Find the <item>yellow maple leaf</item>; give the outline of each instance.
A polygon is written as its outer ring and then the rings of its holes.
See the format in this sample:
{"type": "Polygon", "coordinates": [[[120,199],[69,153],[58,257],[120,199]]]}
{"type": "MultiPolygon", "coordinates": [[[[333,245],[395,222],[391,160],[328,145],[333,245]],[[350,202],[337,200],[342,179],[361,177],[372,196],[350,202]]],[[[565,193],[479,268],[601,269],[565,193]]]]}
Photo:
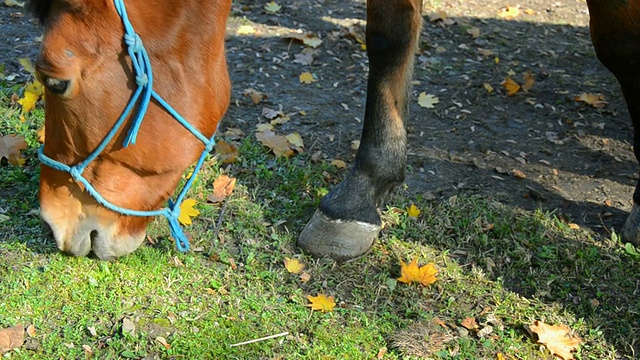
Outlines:
{"type": "Polygon", "coordinates": [[[284,261],[284,265],[288,272],[292,273],[293,274],[299,274],[304,268],[306,266],[299,261],[297,259],[285,258],[284,261]]]}
{"type": "Polygon", "coordinates": [[[309,72],[305,72],[301,74],[300,73],[299,80],[301,83],[305,83],[307,84],[312,83],[316,81],[313,75],[309,72]]]}
{"type": "Polygon", "coordinates": [[[332,311],[336,304],[333,296],[326,297],[324,294],[319,294],[315,297],[308,294],[307,299],[312,303],[307,305],[309,307],[313,310],[324,312],[328,312],[332,311]]]}
{"type": "Polygon", "coordinates": [[[427,108],[434,108],[435,104],[439,103],[439,98],[433,95],[429,94],[425,92],[421,92],[419,95],[418,99],[418,103],[420,107],[427,108]]]}
{"type": "Polygon", "coordinates": [[[508,96],[512,96],[516,94],[520,89],[520,85],[514,81],[509,77],[507,77],[501,84],[507,91],[508,96]]]}
{"type": "Polygon", "coordinates": [[[565,325],[558,325],[552,326],[540,321],[535,321],[529,328],[538,335],[538,343],[545,345],[553,354],[565,360],[574,359],[572,351],[576,350],[581,341],[581,338],[570,335],[570,329],[565,325]]]}
{"type": "Polygon", "coordinates": [[[184,225],[188,225],[192,224],[191,218],[199,215],[200,214],[199,210],[195,209],[194,207],[196,203],[196,199],[185,199],[180,206],[180,214],[178,219],[180,223],[184,225]]]}
{"type": "Polygon", "coordinates": [[[44,87],[42,83],[37,79],[35,79],[30,83],[25,86],[25,92],[30,92],[39,96],[42,96],[44,93],[44,87]]]}
{"type": "Polygon", "coordinates": [[[409,217],[417,218],[420,215],[421,211],[415,204],[412,204],[411,206],[406,209],[407,213],[409,217]]]}
{"type": "Polygon", "coordinates": [[[396,280],[404,283],[409,284],[413,282],[418,282],[425,286],[427,286],[435,282],[438,279],[436,278],[437,270],[434,264],[430,263],[421,267],[420,268],[417,262],[417,257],[411,263],[407,264],[404,261],[400,260],[401,264],[401,277],[396,280]]]}
{"type": "Polygon", "coordinates": [[[18,102],[22,107],[22,113],[25,114],[29,112],[34,109],[37,102],[39,98],[39,95],[33,93],[25,90],[23,98],[21,98],[18,102]]]}

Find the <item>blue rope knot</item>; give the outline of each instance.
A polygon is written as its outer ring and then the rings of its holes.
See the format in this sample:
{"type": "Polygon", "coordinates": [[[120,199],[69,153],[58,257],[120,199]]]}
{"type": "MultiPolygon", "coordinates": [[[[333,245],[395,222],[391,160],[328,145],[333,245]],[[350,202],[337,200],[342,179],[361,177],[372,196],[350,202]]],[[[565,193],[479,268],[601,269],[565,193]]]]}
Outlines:
{"type": "Polygon", "coordinates": [[[209,153],[214,150],[215,145],[215,141],[210,141],[205,144],[205,152],[209,153]]]}
{"type": "Polygon", "coordinates": [[[124,39],[125,43],[128,47],[133,53],[137,53],[141,52],[144,48],[141,37],[136,33],[132,33],[134,34],[126,34],[124,35],[124,39]]]}
{"type": "Polygon", "coordinates": [[[73,165],[75,166],[70,167],[69,172],[70,175],[74,181],[79,181],[82,175],[82,173],[84,169],[78,167],[78,165],[73,165]]]}
{"type": "Polygon", "coordinates": [[[139,86],[144,86],[148,84],[148,78],[147,74],[143,74],[145,73],[138,75],[135,78],[136,84],[139,86]]]}

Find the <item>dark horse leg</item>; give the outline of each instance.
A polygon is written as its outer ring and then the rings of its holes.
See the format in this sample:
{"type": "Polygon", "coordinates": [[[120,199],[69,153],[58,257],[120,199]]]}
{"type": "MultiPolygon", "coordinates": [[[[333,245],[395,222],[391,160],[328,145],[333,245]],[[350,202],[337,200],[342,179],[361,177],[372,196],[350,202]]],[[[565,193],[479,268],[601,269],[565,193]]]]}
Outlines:
{"type": "Polygon", "coordinates": [[[299,237],[298,244],[305,251],[315,256],[328,256],[341,261],[357,257],[368,252],[381,228],[381,220],[377,209],[388,193],[404,181],[406,161],[406,132],[405,119],[407,112],[413,61],[422,22],[421,14],[422,0],[367,0],[367,13],[366,42],[370,65],[364,124],[360,145],[353,168],[347,178],[322,199],[319,207],[299,237]]]}
{"type": "MultiPolygon", "coordinates": [[[[616,77],[620,85],[632,120],[634,131],[634,152],[636,159],[640,162],[640,0],[587,0],[590,16],[590,28],[591,36],[596,53],[599,59],[616,77]]],[[[636,186],[633,198],[633,208],[622,230],[622,237],[623,241],[640,245],[640,181],[636,186]]]]}

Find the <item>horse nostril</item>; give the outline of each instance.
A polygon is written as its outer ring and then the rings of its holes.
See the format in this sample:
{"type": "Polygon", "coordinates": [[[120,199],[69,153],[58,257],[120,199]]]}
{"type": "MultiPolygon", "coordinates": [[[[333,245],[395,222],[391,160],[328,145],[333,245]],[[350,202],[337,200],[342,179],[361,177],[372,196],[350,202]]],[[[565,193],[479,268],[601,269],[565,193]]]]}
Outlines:
{"type": "Polygon", "coordinates": [[[44,81],[44,85],[52,92],[56,94],[64,94],[68,88],[70,81],[71,80],[65,80],[53,78],[46,78],[44,81]]]}

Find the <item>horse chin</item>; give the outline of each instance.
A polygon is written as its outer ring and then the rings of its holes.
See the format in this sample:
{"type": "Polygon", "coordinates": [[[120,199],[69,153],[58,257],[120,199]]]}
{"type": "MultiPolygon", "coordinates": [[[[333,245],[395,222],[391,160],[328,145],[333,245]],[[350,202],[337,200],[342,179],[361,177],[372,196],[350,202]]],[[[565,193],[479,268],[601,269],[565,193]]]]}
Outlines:
{"type": "Polygon", "coordinates": [[[128,218],[108,211],[96,205],[86,206],[79,204],[75,208],[72,206],[62,207],[68,211],[59,211],[60,207],[41,207],[41,218],[46,225],[60,250],[71,255],[80,257],[89,255],[92,251],[100,260],[110,260],[130,254],[140,246],[146,237],[145,229],[149,219],[141,218],[132,219],[145,224],[135,224],[134,228],[142,230],[134,231],[127,230],[128,218]]]}

